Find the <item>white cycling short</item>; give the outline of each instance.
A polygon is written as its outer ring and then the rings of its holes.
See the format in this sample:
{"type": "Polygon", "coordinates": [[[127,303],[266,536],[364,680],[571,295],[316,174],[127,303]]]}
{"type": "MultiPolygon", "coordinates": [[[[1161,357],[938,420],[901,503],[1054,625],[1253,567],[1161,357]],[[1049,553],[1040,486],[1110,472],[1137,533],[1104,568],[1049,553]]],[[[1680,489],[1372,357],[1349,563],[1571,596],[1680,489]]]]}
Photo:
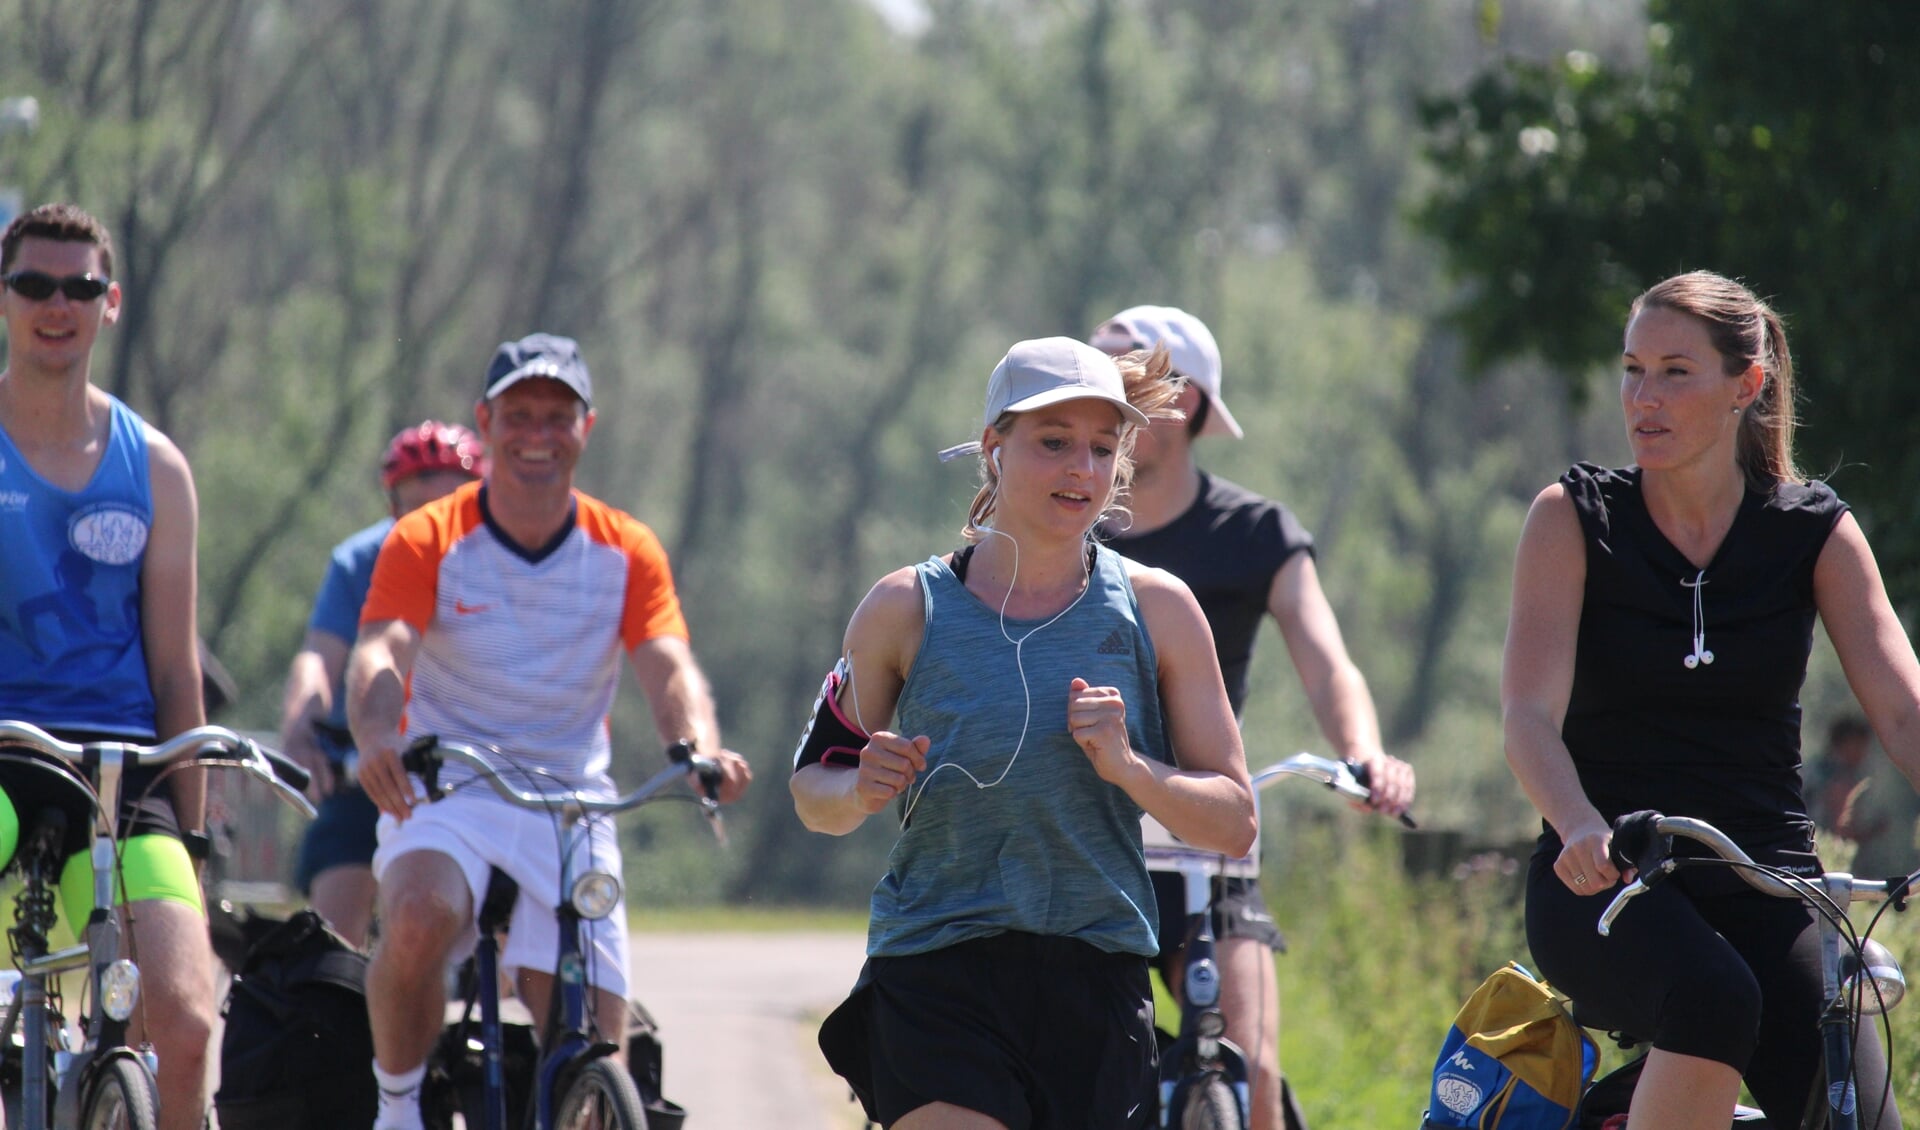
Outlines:
{"type": "MultiPolygon", "coordinates": [[[[418,805],[404,823],[382,813],[377,824],[378,846],[371,865],[377,880],[398,857],[417,851],[435,851],[450,857],[463,872],[477,912],[494,866],[518,883],[520,893],[511,915],[508,938],[501,955],[501,968],[510,973],[522,969],[551,975],[558,959],[558,926],[555,909],[561,898],[560,848],[562,833],[574,847],[573,876],[591,868],[622,877],[621,861],[614,822],[605,818],[562,830],[556,816],[514,807],[488,793],[469,788],[435,803],[418,805]]],[[[600,921],[582,921],[582,952],[586,959],[589,983],[623,998],[627,994],[628,935],[624,894],[612,914],[600,921]]],[[[477,941],[477,932],[470,928],[455,950],[453,961],[464,960],[477,941]]]]}

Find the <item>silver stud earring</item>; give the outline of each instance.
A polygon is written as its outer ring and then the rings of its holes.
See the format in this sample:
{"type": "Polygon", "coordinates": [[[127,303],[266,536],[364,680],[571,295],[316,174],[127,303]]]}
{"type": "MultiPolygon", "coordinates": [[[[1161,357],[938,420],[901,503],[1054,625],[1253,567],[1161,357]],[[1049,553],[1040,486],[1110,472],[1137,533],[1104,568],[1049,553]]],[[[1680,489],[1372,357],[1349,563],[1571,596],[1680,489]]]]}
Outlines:
{"type": "Polygon", "coordinates": [[[1741,406],[1737,404],[1731,407],[1731,412],[1734,414],[1739,414],[1741,410],[1741,406]]]}

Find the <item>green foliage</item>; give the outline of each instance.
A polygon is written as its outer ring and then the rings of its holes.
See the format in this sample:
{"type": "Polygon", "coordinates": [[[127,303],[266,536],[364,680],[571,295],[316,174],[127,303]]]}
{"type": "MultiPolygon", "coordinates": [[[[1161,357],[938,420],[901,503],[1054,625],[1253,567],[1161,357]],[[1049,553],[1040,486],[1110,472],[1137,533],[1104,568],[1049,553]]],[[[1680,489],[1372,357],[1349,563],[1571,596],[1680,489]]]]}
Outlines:
{"type": "MultiPolygon", "coordinates": [[[[105,18],[100,4],[0,0],[1,92],[40,98],[41,130],[0,138],[0,178],[32,200],[75,197],[114,228],[131,309],[96,361],[95,375],[176,439],[194,462],[202,505],[201,626],[242,687],[231,722],[268,728],[331,544],[384,513],[372,466],[393,430],[427,416],[465,420],[493,345],[539,327],[578,336],[595,375],[599,414],[581,485],[651,523],[665,540],[730,742],[760,774],[721,853],[688,814],[668,809],[636,825],[633,885],[645,899],[863,903],[894,836],[885,818],[845,840],[805,833],[785,792],[786,758],[853,606],[878,575],[953,546],[977,472],[930,453],[975,434],[983,377],[1014,339],[1086,331],[1118,307],[1144,301],[1183,304],[1211,322],[1226,349],[1226,392],[1250,438],[1202,448],[1210,468],[1293,505],[1318,538],[1320,572],[1399,751],[1422,765],[1423,806],[1442,822],[1523,828],[1529,816],[1501,764],[1494,700],[1507,556],[1526,496],[1566,465],[1573,419],[1559,390],[1518,366],[1472,389],[1456,383],[1458,344],[1430,324],[1431,254],[1399,221],[1419,177],[1413,92],[1463,81],[1485,56],[1476,0],[1331,6],[1308,0],[1095,0],[1055,5],[939,0],[921,34],[894,33],[865,2],[414,0],[152,6],[144,23],[105,18]]],[[[1276,640],[1256,666],[1247,741],[1256,762],[1322,742],[1276,640]]],[[[1602,0],[1509,16],[1500,35],[1535,55],[1626,37],[1640,18],[1602,0]]],[[[611,718],[621,779],[636,780],[659,746],[640,695],[623,693],[611,718]]]]}
{"type": "Polygon", "coordinates": [[[1805,400],[1804,461],[1862,509],[1895,600],[1909,605],[1920,593],[1920,508],[1907,486],[1920,471],[1920,427],[1902,374],[1919,338],[1920,148],[1909,126],[1920,112],[1920,26],[1896,0],[1815,8],[1782,0],[1733,6],[1695,0],[1653,0],[1647,64],[1606,63],[1577,51],[1549,64],[1509,61],[1487,70],[1462,93],[1426,102],[1427,153],[1438,178],[1416,213],[1462,286],[1451,312],[1477,363],[1535,353],[1566,373],[1573,388],[1615,352],[1627,302],[1658,279],[1701,266],[1746,280],[1787,318],[1805,400]]]}
{"type": "Polygon", "coordinates": [[[1363,835],[1343,834],[1338,823],[1289,830],[1300,839],[1298,860],[1281,876],[1266,880],[1267,892],[1289,940],[1289,952],[1278,960],[1281,989],[1281,1061],[1313,1125],[1333,1128],[1414,1125],[1425,1104],[1434,1057],[1459,1004],[1493,968],[1526,955],[1515,909],[1525,857],[1495,853],[1479,856],[1443,876],[1413,880],[1400,864],[1394,834],[1381,827],[1363,835]]]}

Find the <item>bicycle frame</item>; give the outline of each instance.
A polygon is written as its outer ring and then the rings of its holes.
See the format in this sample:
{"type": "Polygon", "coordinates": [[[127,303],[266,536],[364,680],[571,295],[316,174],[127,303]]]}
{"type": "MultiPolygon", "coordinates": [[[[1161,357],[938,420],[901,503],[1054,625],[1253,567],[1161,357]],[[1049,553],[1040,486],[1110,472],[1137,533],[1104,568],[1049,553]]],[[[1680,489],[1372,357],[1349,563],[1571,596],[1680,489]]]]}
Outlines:
{"type": "MultiPolygon", "coordinates": [[[[1143,843],[1149,870],[1182,876],[1186,921],[1196,924],[1187,940],[1182,982],[1174,994],[1181,1009],[1181,1032],[1162,1050],[1159,1089],[1161,1127],[1177,1126],[1194,1087],[1215,1074],[1227,1082],[1237,1098],[1241,1126],[1250,1126],[1251,1088],[1246,1051],[1224,1036],[1226,1023],[1219,1007],[1220,984],[1211,919],[1213,881],[1224,876],[1258,878],[1258,837],[1249,855],[1236,859],[1187,847],[1150,816],[1143,817],[1143,843]]],[[[1310,779],[1351,799],[1366,801],[1372,796],[1361,774],[1347,763],[1303,752],[1254,773],[1250,779],[1257,802],[1259,793],[1288,775],[1310,779]]],[[[1408,828],[1416,826],[1404,813],[1399,819],[1408,828]]]]}
{"type": "Polygon", "coordinates": [[[1250,1123],[1251,1097],[1247,1060],[1244,1051],[1224,1035],[1226,1023],[1219,1006],[1220,984],[1211,919],[1212,881],[1220,872],[1201,860],[1185,859],[1178,864],[1184,888],[1186,918],[1198,924],[1187,941],[1182,980],[1175,994],[1181,1009],[1181,1028],[1174,1041],[1162,1050],[1159,1092],[1163,1127],[1173,1124],[1170,1120],[1187,1106],[1193,1085],[1217,1073],[1234,1092],[1242,1126],[1250,1123]]]}
{"type": "Polygon", "coordinates": [[[51,925],[61,861],[55,841],[37,845],[23,900],[22,926],[15,934],[21,948],[20,981],[0,1029],[0,1048],[8,1048],[15,1019],[22,1023],[23,1047],[21,1113],[26,1130],[45,1130],[50,1112],[55,1126],[79,1125],[93,1078],[103,1065],[120,1058],[137,1062],[151,1083],[158,1064],[150,1045],[130,1049],[125,1043],[126,1019],[113,1017],[104,1007],[106,981],[131,982],[132,1001],[138,998],[138,969],[119,956],[122,926],[114,910],[113,887],[118,861],[120,799],[123,769],[132,764],[161,765],[185,759],[244,767],[267,780],[311,817],[314,811],[298,790],[305,785],[305,772],[223,727],[199,727],[152,748],[117,742],[65,743],[29,723],[0,722],[0,744],[20,745],[68,763],[71,769],[23,758],[18,760],[69,780],[76,789],[90,791],[95,819],[90,854],[94,903],[79,944],[48,953],[45,932],[51,925]],[[56,1038],[48,984],[51,977],[83,967],[88,969],[82,1045],[76,1052],[56,1038]],[[48,1049],[54,1054],[53,1107],[49,1113],[49,1078],[40,1066],[48,1049]],[[207,753],[237,755],[232,761],[206,757],[207,753]],[[281,783],[282,774],[299,781],[297,787],[281,783]],[[24,900],[35,899],[35,910],[27,914],[24,900]]]}
{"type": "MultiPolygon", "coordinates": [[[[692,754],[661,769],[635,790],[614,800],[593,799],[576,792],[530,793],[510,786],[487,754],[472,746],[426,736],[413,743],[402,758],[406,767],[421,776],[434,801],[450,794],[437,783],[442,754],[475,768],[494,792],[516,806],[554,813],[558,817],[561,855],[560,898],[555,911],[559,933],[550,1016],[557,1012],[557,1024],[540,1049],[535,1071],[534,1124],[539,1130],[552,1130],[557,1104],[573,1074],[584,1063],[616,1053],[621,1045],[593,1037],[590,1024],[592,992],[579,937],[584,916],[570,896],[578,879],[574,858],[586,815],[624,813],[660,797],[663,790],[692,771],[698,773],[709,794],[693,798],[718,828],[715,789],[720,771],[712,760],[692,754]]],[[[482,1118],[484,1130],[507,1130],[506,1089],[500,1009],[496,931],[510,915],[510,906],[478,908],[479,939],[475,951],[476,991],[481,1014],[484,1107],[482,1118]]]]}
{"type": "MultiPolygon", "coordinates": [[[[1665,851],[1657,864],[1644,868],[1617,894],[1598,920],[1597,931],[1606,937],[1627,903],[1681,867],[1717,865],[1724,859],[1752,888],[1766,894],[1803,900],[1815,912],[1821,960],[1822,1004],[1820,1019],[1828,1126],[1835,1130],[1857,1130],[1858,1107],[1854,1076],[1853,1049],[1856,1019],[1849,1007],[1844,962],[1848,939],[1840,924],[1852,902],[1890,902],[1901,911],[1915,875],[1897,880],[1863,880],[1843,872],[1829,872],[1808,879],[1756,863],[1726,835],[1703,821],[1680,817],[1659,816],[1650,822],[1653,836],[1682,836],[1708,847],[1719,859],[1676,857],[1665,851]]],[[[1900,994],[1889,994],[1891,999],[1878,999],[1881,1012],[1898,1003],[1900,994]]],[[[1894,966],[1889,983],[1904,987],[1904,978],[1894,966]]],[[[1875,983],[1867,989],[1880,998],[1879,974],[1869,973],[1875,983]]],[[[1647,846],[1658,853],[1662,846],[1656,843],[1647,846]]],[[[1858,945],[1864,948],[1868,937],[1863,934],[1858,945]]],[[[1809,1113],[1816,1109],[1809,1095],[1809,1113]]]]}

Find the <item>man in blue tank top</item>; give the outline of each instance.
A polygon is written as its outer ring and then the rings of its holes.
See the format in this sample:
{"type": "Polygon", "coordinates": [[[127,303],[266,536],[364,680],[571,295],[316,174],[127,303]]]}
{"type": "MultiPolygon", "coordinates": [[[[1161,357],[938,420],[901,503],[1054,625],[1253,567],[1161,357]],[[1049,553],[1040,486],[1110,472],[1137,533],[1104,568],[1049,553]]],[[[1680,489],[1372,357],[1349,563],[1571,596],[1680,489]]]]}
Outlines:
{"type": "MultiPolygon", "coordinates": [[[[1200,469],[1191,446],[1203,435],[1243,436],[1220,395],[1221,359],[1214,337],[1199,318],[1172,306],[1135,306],[1100,325],[1090,343],[1113,355],[1163,345],[1186,385],[1176,403],[1185,419],[1158,420],[1138,438],[1129,522],[1121,531],[1103,528],[1104,542],[1132,560],[1166,570],[1189,584],[1208,621],[1235,717],[1242,715],[1253,646],[1260,624],[1269,614],[1279,626],[1317,721],[1334,755],[1368,766],[1378,811],[1404,813],[1414,792],[1412,768],[1382,752],[1375,707],[1364,678],[1347,653],[1338,624],[1318,581],[1312,537],[1286,507],[1200,469]]],[[[1282,1088],[1277,1048],[1278,994],[1271,952],[1284,945],[1255,880],[1223,877],[1215,890],[1213,921],[1228,1036],[1247,1052],[1253,1077],[1253,1130],[1281,1130],[1282,1088]]],[[[1186,920],[1180,875],[1156,872],[1154,877],[1162,943],[1159,967],[1170,978],[1179,967],[1186,920]]]]}
{"type": "Polygon", "coordinates": [[[480,438],[462,426],[425,420],[394,435],[381,461],[381,480],[388,497],[390,516],[344,539],[333,549],[302,646],[291,662],[283,699],[281,748],[313,774],[310,791],[319,811],[303,837],[296,868],[296,885],[334,929],[357,946],[366,946],[377,891],[371,865],[375,850],[378,810],[358,785],[343,778],[343,764],[352,747],[347,728],[344,674],[380,548],[397,518],[482,476],[484,459],[480,438]]]}
{"type": "MultiPolygon", "coordinates": [[[[7,366],[0,374],[0,718],[26,720],[70,740],[124,738],[142,743],[170,737],[204,722],[195,630],[197,507],[188,463],[172,442],[90,381],[90,358],[101,328],[117,321],[121,300],[108,233],[97,221],[73,205],[48,204],[17,217],[0,236],[0,314],[7,328],[7,366]]],[[[143,1008],[133,1018],[128,1041],[151,1040],[158,1054],[162,1128],[200,1128],[205,1114],[208,1043],[214,1020],[213,958],[196,872],[183,838],[202,845],[206,786],[199,770],[171,775],[148,804],[129,814],[131,834],[122,849],[131,944],[141,956],[143,1008]]],[[[85,852],[70,861],[64,880],[86,871],[85,852]]],[[[138,778],[127,781],[130,796],[143,787],[138,778]]]]}

